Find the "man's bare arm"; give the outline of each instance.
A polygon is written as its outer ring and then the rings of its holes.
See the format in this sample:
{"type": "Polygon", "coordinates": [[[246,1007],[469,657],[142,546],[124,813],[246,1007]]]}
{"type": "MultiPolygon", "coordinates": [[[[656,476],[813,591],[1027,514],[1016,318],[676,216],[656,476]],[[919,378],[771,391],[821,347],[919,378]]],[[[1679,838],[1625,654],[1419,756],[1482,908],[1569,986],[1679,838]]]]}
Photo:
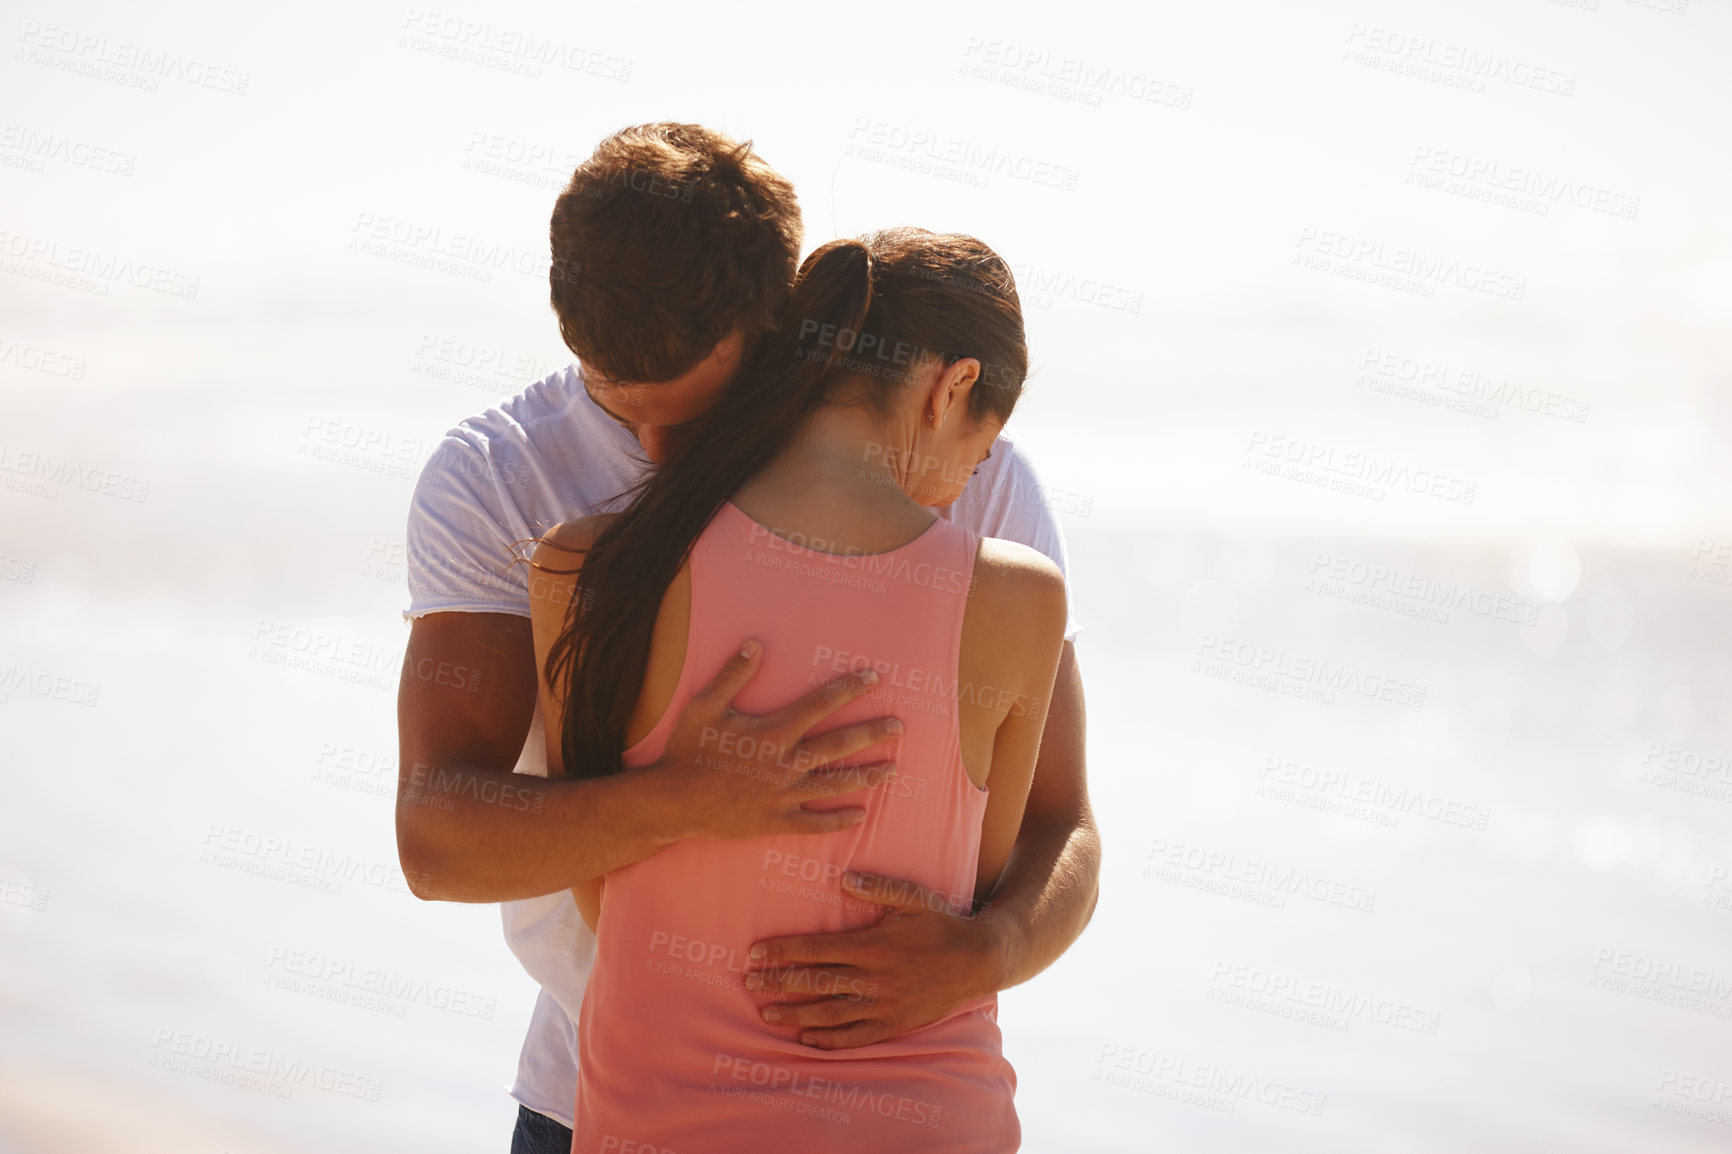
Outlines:
{"type": "Polygon", "coordinates": [[[800,801],[845,790],[847,779],[825,780],[823,766],[887,738],[889,719],[880,718],[810,738],[805,735],[837,708],[870,689],[870,680],[856,676],[840,679],[776,714],[753,718],[731,710],[731,701],[757,669],[758,656],[736,658],[682,711],[662,759],[651,766],[607,776],[553,780],[512,772],[534,717],[537,682],[530,619],[499,613],[436,613],[414,620],[404,661],[398,704],[400,762],[396,820],[400,862],[411,891],[424,899],[475,902],[504,901],[553,893],[638,860],[683,837],[748,838],[770,833],[828,832],[860,819],[858,810],[820,814],[799,809],[800,801]],[[713,756],[700,758],[705,737],[715,747],[717,734],[752,738],[752,747],[788,749],[772,773],[752,765],[730,773],[713,756]]]}
{"type": "Polygon", "coordinates": [[[640,860],[656,849],[660,818],[610,781],[552,781],[512,772],[531,726],[536,685],[529,619],[508,614],[442,613],[414,620],[405,657],[398,701],[400,763],[396,818],[400,860],[411,890],[422,898],[458,901],[503,901],[557,892],[575,877],[640,860]]]}
{"type": "Polygon", "coordinates": [[[1026,807],[1009,862],[979,920],[992,931],[1000,949],[999,968],[993,990],[1003,990],[1029,980],[1051,965],[1075,942],[1092,917],[1099,896],[1100,840],[1089,803],[1086,780],[1086,713],[1083,688],[1073,643],[1065,642],[1026,807]]]}
{"type": "Polygon", "coordinates": [[[965,1003],[1027,981],[1052,964],[1071,946],[1090,920],[1098,898],[1100,844],[1086,792],[1085,697],[1072,643],[1063,648],[1025,812],[1008,862],[985,910],[970,918],[946,913],[946,900],[904,880],[867,876],[857,881],[845,874],[842,887],[858,899],[882,905],[894,914],[863,930],[833,934],[792,936],[757,942],[751,956],[747,987],[772,998],[821,988],[842,991],[833,998],[765,1006],[766,1021],[802,1027],[800,1041],[826,1050],[864,1045],[915,1030],[946,1016],[965,1003]]]}

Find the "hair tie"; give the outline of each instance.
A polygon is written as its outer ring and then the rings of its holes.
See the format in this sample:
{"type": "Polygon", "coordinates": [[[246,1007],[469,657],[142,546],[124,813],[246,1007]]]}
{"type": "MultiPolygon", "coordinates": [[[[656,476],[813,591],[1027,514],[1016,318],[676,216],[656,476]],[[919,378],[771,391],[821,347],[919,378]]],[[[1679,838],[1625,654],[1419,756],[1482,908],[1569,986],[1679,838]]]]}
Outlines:
{"type": "Polygon", "coordinates": [[[865,282],[864,305],[860,318],[860,326],[864,325],[875,299],[875,262],[870,247],[862,240],[857,238],[852,242],[859,248],[865,259],[865,282]]]}

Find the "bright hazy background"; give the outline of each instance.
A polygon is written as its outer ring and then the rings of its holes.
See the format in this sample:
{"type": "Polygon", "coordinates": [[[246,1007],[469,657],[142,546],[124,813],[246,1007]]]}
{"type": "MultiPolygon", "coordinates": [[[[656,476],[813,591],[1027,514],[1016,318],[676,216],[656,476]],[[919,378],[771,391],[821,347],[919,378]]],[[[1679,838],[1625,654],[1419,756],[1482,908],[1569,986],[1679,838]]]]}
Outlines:
{"type": "Polygon", "coordinates": [[[1001,1000],[1028,1151],[1683,1153],[1732,1146],[1732,459],[1731,7],[1722,0],[1384,0],[1127,5],[548,5],[5,3],[0,11],[0,950],[0,1153],[504,1152],[513,1114],[508,1084],[535,990],[504,947],[494,907],[418,903],[394,873],[395,679],[405,633],[402,531],[414,475],[443,430],[568,361],[545,298],[546,220],[562,179],[601,137],[632,122],[693,119],[751,140],[801,191],[809,243],[900,222],[978,234],[1016,266],[1036,369],[1015,420],[1068,533],[1090,715],[1091,786],[1106,845],[1101,904],[1087,933],[1055,968],[1001,1000]]]}

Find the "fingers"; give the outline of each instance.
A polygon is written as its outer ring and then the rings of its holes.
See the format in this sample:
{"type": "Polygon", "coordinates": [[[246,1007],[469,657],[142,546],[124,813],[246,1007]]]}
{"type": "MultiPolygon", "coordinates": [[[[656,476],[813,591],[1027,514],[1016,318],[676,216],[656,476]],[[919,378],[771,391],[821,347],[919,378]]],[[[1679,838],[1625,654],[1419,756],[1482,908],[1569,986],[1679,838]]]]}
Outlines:
{"type": "Polygon", "coordinates": [[[818,1049],[833,1050],[859,1047],[876,1043],[892,1036],[892,1032],[886,1023],[872,1019],[865,1019],[832,1029],[809,1029],[802,1032],[799,1039],[802,1044],[818,1049]]]}
{"type": "Polygon", "coordinates": [[[743,644],[741,650],[731,657],[714,679],[693,696],[692,704],[701,704],[713,711],[725,709],[756,673],[762,650],[761,644],[754,639],[748,639],[743,644]]]}
{"type": "Polygon", "coordinates": [[[868,692],[877,683],[878,675],[874,670],[866,669],[840,678],[814,691],[794,704],[763,718],[765,724],[774,729],[801,736],[844,705],[868,692]]]}
{"type": "Polygon", "coordinates": [[[933,892],[916,883],[848,869],[842,873],[841,882],[843,890],[863,901],[907,912],[919,911],[950,912],[950,906],[933,892]]]}
{"type": "Polygon", "coordinates": [[[858,824],[866,817],[866,811],[860,807],[844,807],[833,810],[819,811],[797,809],[785,816],[786,828],[777,832],[796,834],[819,834],[839,832],[858,824]]]}
{"type": "Polygon", "coordinates": [[[849,932],[829,934],[792,935],[755,942],[749,954],[749,965],[754,972],[800,966],[827,964],[852,965],[848,942],[856,934],[849,932]]]}
{"type": "Polygon", "coordinates": [[[844,997],[831,997],[809,1002],[781,1003],[764,1007],[760,1014],[767,1025],[802,1028],[836,1028],[865,1019],[871,1011],[868,1004],[856,999],[844,997]]]}
{"type": "Polygon", "coordinates": [[[796,747],[795,765],[820,767],[849,756],[863,749],[897,738],[903,731],[903,724],[898,718],[884,717],[850,725],[801,742],[796,747]]]}
{"type": "Polygon", "coordinates": [[[812,797],[835,797],[859,791],[877,788],[895,776],[894,762],[880,762],[862,766],[828,768],[815,770],[792,783],[791,788],[812,797]]]}
{"type": "MultiPolygon", "coordinates": [[[[852,966],[836,967],[795,966],[749,971],[744,978],[745,989],[761,995],[818,997],[844,1000],[858,1004],[875,1005],[880,989],[879,981],[862,977],[862,972],[852,966]]],[[[831,1020],[794,1013],[804,1007],[816,1007],[822,1002],[807,1003],[782,1003],[764,1008],[765,1021],[804,1025],[835,1025],[846,1019],[831,1020]]]]}

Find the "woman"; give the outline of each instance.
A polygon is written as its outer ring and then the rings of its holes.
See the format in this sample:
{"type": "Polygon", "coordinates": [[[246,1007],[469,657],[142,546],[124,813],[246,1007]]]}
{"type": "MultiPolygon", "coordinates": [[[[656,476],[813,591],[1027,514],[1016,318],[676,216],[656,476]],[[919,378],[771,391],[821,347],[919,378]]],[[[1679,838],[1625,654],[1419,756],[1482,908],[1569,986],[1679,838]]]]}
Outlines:
{"type": "MultiPolygon", "coordinates": [[[[533,619],[552,774],[565,765],[641,767],[658,758],[679,712],[748,635],[764,645],[760,672],[735,703],[744,712],[771,712],[846,669],[874,668],[879,688],[835,714],[836,725],[894,713],[905,727],[894,745],[864,752],[806,807],[858,809],[859,820],[839,832],[730,842],[689,838],[575,891],[579,907],[598,935],[598,952],[582,1010],[574,1151],[1012,1151],[1019,1145],[1012,1069],[1002,1056],[993,997],[902,1037],[846,1050],[809,1048],[744,986],[750,943],[766,937],[862,928],[881,911],[843,898],[838,881],[845,868],[914,880],[962,912],[991,895],[1021,820],[1063,637],[1064,581],[1050,560],[1022,545],[979,537],[930,511],[956,501],[1019,397],[1028,362],[1019,306],[1008,266],[976,239],[903,228],[824,246],[805,261],[781,329],[687,442],[618,516],[565,523],[539,543],[533,563],[576,582],[543,582],[533,619]]],[[[717,772],[785,772],[779,751],[720,745],[706,753],[717,772]]],[[[812,997],[871,997],[842,983],[815,982],[812,997]]]]}

